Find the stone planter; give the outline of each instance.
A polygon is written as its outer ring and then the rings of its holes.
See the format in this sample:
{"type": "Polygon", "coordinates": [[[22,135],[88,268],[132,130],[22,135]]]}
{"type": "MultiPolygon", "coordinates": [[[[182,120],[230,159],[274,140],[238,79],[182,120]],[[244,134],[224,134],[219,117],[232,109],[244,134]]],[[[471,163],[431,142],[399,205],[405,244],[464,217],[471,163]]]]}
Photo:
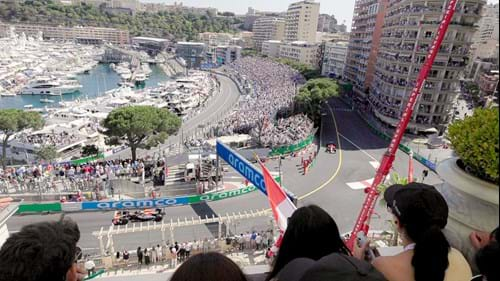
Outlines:
{"type": "Polygon", "coordinates": [[[445,233],[452,247],[456,248],[462,252],[473,267],[475,267],[473,262],[475,251],[470,242],[469,236],[472,231],[485,231],[490,232],[499,225],[499,187],[496,185],[473,176],[467,173],[456,164],[458,158],[450,158],[439,163],[437,167],[437,173],[445,183],[435,186],[442,194],[448,203],[449,209],[449,218],[445,233]]]}

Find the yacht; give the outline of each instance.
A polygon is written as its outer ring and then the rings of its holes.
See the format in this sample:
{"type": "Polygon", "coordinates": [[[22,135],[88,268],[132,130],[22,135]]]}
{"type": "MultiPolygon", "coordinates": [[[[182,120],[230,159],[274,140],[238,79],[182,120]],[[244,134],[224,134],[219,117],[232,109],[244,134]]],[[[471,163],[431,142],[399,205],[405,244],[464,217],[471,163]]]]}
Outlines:
{"type": "Polygon", "coordinates": [[[40,103],[53,103],[56,101],[46,98],[42,98],[41,100],[40,98],[40,103]]]}
{"type": "Polygon", "coordinates": [[[83,86],[76,80],[61,80],[42,77],[44,78],[39,78],[32,82],[27,86],[21,90],[21,95],[50,95],[50,96],[67,94],[77,92],[83,86]]]}
{"type": "Polygon", "coordinates": [[[147,80],[146,74],[141,72],[140,72],[135,75],[135,84],[138,85],[144,85],[146,80],[147,80]]]}

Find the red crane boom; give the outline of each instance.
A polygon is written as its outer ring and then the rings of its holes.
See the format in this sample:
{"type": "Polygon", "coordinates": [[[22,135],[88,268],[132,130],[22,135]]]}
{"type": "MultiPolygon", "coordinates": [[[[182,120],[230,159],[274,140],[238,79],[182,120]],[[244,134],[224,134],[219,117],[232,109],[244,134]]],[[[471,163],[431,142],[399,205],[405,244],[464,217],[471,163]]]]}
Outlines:
{"type": "Polygon", "coordinates": [[[361,210],[348,241],[347,245],[352,251],[356,239],[357,233],[361,232],[368,233],[369,227],[369,221],[373,213],[377,199],[379,194],[377,188],[385,179],[391,168],[401,140],[411,118],[416,101],[419,94],[431,69],[444,37],[455,11],[457,0],[450,0],[430,49],[416,81],[416,83],[410,95],[408,102],[388,148],[383,157],[372,184],[367,190],[367,195],[361,210]]]}

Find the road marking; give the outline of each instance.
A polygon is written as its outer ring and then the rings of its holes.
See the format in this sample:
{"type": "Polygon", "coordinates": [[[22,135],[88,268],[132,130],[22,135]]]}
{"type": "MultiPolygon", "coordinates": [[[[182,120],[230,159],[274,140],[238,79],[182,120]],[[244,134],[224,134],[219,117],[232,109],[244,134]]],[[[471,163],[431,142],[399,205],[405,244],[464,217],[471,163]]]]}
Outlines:
{"type": "Polygon", "coordinates": [[[377,159],[367,152],[357,145],[352,141],[343,135],[339,133],[339,135],[354,146],[359,150],[370,158],[375,161],[377,161],[377,159]]]}
{"type": "Polygon", "coordinates": [[[350,187],[351,189],[355,190],[364,189],[371,186],[372,182],[373,182],[374,178],[373,178],[366,180],[362,181],[346,183],[346,185],[350,187]]]}
{"type": "Polygon", "coordinates": [[[380,162],[378,161],[369,161],[370,164],[374,169],[378,169],[380,165],[380,162]]]}
{"type": "Polygon", "coordinates": [[[326,103],[327,106],[331,114],[332,118],[335,128],[336,136],[338,145],[338,149],[337,149],[339,157],[339,164],[336,170],[332,176],[325,182],[318,187],[311,191],[299,197],[298,199],[301,200],[306,198],[321,190],[322,189],[334,180],[340,171],[342,164],[342,149],[338,129],[334,113],[332,109],[328,103],[326,103]]]}

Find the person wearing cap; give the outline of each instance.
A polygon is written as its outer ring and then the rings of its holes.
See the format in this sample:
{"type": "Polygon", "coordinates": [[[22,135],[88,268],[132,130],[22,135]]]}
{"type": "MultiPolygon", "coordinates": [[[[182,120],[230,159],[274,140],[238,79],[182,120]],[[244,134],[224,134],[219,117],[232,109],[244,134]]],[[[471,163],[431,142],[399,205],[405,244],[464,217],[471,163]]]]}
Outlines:
{"type": "MultiPolygon", "coordinates": [[[[448,206],[444,198],[433,186],[415,182],[404,185],[392,185],[383,194],[388,207],[388,211],[392,213],[394,223],[400,235],[404,247],[404,251],[394,256],[377,257],[371,263],[390,281],[469,281],[473,276],[469,265],[463,255],[457,250],[452,248],[442,232],[447,223],[448,215],[448,206]]],[[[365,243],[364,247],[355,249],[354,255],[359,258],[363,258],[369,243],[365,243]]]]}

